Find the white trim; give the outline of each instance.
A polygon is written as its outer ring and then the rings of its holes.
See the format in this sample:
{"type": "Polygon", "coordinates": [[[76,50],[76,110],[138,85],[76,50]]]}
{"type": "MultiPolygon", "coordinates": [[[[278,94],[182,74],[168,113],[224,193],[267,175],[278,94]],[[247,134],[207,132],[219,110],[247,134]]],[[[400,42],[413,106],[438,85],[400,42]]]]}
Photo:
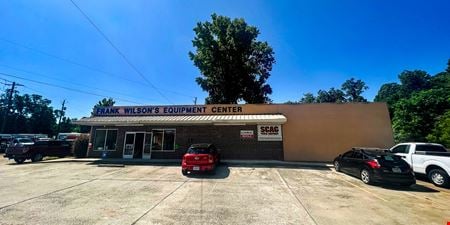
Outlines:
{"type": "Polygon", "coordinates": [[[126,155],[128,157],[125,157],[126,146],[127,138],[127,134],[133,134],[133,150],[131,155],[131,159],[133,159],[134,153],[134,149],[136,134],[136,132],[125,132],[124,143],[124,145],[122,154],[122,158],[127,159],[128,159],[130,155],[126,155]]]}

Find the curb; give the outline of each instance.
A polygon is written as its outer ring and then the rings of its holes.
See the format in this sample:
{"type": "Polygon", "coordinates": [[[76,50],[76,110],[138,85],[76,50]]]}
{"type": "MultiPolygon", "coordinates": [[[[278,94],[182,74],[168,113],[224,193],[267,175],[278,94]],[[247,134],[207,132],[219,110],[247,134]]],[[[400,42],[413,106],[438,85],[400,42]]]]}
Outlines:
{"type": "MultiPolygon", "coordinates": [[[[149,160],[135,159],[110,159],[88,158],[64,158],[60,159],[56,159],[41,161],[41,163],[78,162],[85,163],[89,163],[101,165],[141,165],[177,165],[181,163],[181,160],[175,159],[153,159],[149,160]]],[[[230,166],[255,166],[278,167],[313,167],[330,168],[334,166],[331,163],[327,162],[293,162],[289,161],[267,160],[222,160],[221,163],[230,166]]]]}

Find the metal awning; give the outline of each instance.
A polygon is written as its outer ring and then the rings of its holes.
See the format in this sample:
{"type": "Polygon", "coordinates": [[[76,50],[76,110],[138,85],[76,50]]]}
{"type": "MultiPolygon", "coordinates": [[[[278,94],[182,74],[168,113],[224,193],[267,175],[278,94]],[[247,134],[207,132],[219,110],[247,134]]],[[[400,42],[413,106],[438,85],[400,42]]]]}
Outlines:
{"type": "Polygon", "coordinates": [[[194,115],[172,116],[115,116],[95,117],[83,118],[72,123],[80,125],[96,126],[111,125],[124,126],[131,125],[129,126],[137,125],[164,125],[168,124],[173,125],[235,125],[258,124],[284,124],[287,120],[284,115],[276,114],[262,114],[260,115],[194,115]]]}

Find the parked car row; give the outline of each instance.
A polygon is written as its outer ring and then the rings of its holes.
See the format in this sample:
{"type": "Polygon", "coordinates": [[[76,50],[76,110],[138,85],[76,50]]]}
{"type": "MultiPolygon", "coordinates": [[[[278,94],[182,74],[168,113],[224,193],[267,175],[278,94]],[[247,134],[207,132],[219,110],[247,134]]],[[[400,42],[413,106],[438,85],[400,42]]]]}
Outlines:
{"type": "Polygon", "coordinates": [[[82,134],[78,133],[61,133],[57,135],[58,140],[54,140],[46,135],[34,134],[1,134],[1,147],[5,153],[3,157],[10,159],[14,159],[16,163],[23,163],[25,160],[30,159],[34,162],[42,160],[46,156],[63,157],[71,155],[71,149],[72,143],[82,134]]]}
{"type": "Polygon", "coordinates": [[[336,157],[333,162],[336,171],[346,173],[360,178],[363,183],[370,184],[382,182],[392,184],[398,184],[404,186],[409,186],[416,183],[415,178],[415,174],[421,174],[426,175],[433,184],[440,187],[450,187],[450,153],[442,145],[430,143],[401,143],[389,149],[354,148],[336,157]]]}
{"type": "Polygon", "coordinates": [[[20,164],[29,158],[33,162],[41,161],[45,156],[63,157],[71,155],[71,146],[69,142],[57,140],[43,141],[32,142],[31,139],[19,138],[14,140],[15,144],[7,148],[4,157],[10,159],[14,159],[16,163],[20,164]]]}

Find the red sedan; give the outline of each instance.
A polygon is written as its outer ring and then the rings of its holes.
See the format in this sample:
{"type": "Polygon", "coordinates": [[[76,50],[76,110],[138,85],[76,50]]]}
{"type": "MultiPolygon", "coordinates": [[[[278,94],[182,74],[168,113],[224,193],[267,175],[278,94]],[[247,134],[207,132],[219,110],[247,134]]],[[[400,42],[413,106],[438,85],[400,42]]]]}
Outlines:
{"type": "Polygon", "coordinates": [[[214,173],[215,169],[220,161],[220,154],[216,147],[212,144],[208,144],[204,143],[205,144],[193,144],[187,151],[182,160],[182,174],[187,176],[188,172],[194,171],[197,172],[209,172],[214,173]]]}

